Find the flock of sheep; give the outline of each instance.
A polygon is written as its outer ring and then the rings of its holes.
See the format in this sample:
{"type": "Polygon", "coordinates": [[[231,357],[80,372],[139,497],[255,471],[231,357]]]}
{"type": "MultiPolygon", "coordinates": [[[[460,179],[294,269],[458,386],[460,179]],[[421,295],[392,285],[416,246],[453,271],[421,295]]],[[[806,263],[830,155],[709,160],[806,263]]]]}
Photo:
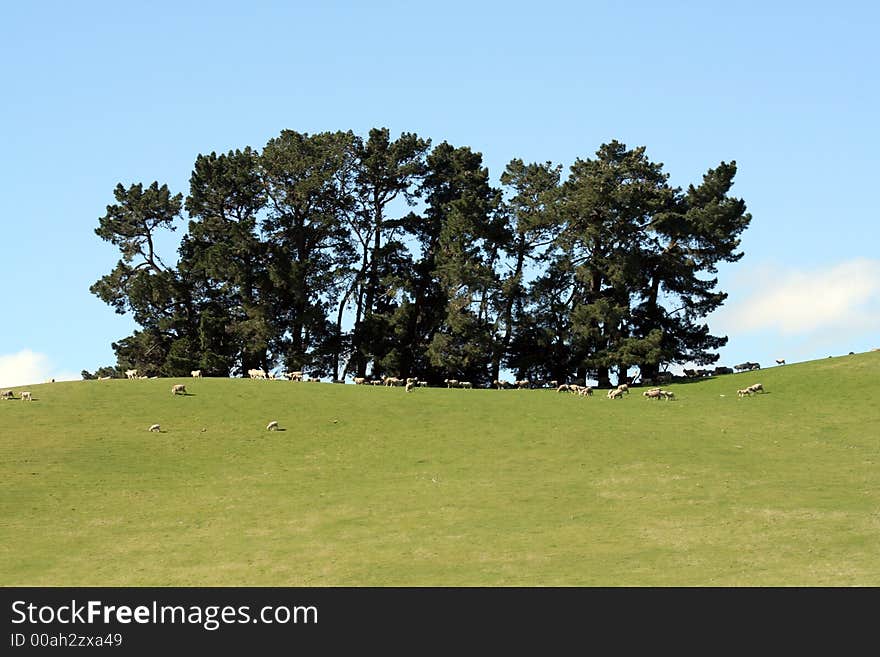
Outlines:
{"type": "MultiPolygon", "coordinates": [[[[552,381],[533,382],[526,379],[513,382],[495,380],[492,385],[499,390],[508,389],[552,388],[559,392],[567,392],[584,397],[592,397],[594,389],[590,386],[552,381]]],[[[405,387],[406,392],[410,392],[417,387],[427,387],[428,383],[415,377],[405,378],[383,376],[379,379],[373,380],[360,377],[354,379],[355,385],[379,385],[387,387],[405,387]]],[[[278,378],[293,381],[305,381],[302,371],[288,372],[276,376],[261,369],[251,369],[247,372],[251,379],[273,380],[278,378]]],[[[646,399],[675,400],[674,392],[657,387],[653,387],[642,392],[646,399]]],[[[607,400],[622,399],[625,394],[629,394],[629,384],[621,384],[607,392],[607,400]]],[[[763,384],[756,383],[746,388],[737,390],[737,396],[741,398],[764,392],[763,384]]],[[[447,388],[474,389],[472,382],[454,379],[444,379],[447,388]]],[[[138,376],[138,369],[130,369],[124,372],[128,379],[155,379],[159,377],[138,376]]],[[[177,383],[171,386],[172,395],[187,395],[186,385],[177,383]]],[[[758,363],[744,363],[734,368],[743,371],[761,369],[758,363]]],[[[2,390],[0,394],[0,400],[15,399],[14,390],[2,390]]],[[[19,398],[24,401],[34,401],[31,391],[21,391],[19,398]]],[[[278,422],[273,420],[266,426],[266,430],[273,431],[280,430],[278,422]]],[[[149,432],[161,432],[160,424],[154,424],[149,427],[149,432]]],[[[194,370],[190,373],[192,378],[202,378],[201,370],[194,370]]],[[[777,364],[784,365],[785,359],[776,359],[777,364]]],[[[99,377],[99,380],[106,380],[112,377],[99,377]]],[[[313,382],[319,379],[308,379],[313,382]]]]}

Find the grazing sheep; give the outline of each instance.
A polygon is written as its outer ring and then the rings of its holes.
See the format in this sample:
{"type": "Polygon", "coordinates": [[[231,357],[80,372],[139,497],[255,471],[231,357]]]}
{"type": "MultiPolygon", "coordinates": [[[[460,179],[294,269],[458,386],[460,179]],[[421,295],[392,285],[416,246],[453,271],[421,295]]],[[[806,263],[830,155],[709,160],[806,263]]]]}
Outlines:
{"type": "Polygon", "coordinates": [[[759,391],[764,394],[764,389],[761,383],[757,383],[748,387],[748,389],[754,393],[760,392],[759,391]]]}
{"type": "Polygon", "coordinates": [[[658,388],[653,388],[643,392],[643,396],[649,399],[660,399],[662,391],[658,388]]]}
{"type": "Polygon", "coordinates": [[[379,386],[384,385],[384,381],[378,379],[370,382],[373,386],[379,386]]]}
{"type": "Polygon", "coordinates": [[[397,377],[384,377],[383,380],[385,386],[390,387],[399,386],[405,383],[404,380],[397,377]]]}
{"type": "Polygon", "coordinates": [[[272,421],[267,425],[266,429],[270,431],[276,431],[278,428],[278,422],[276,421],[272,421]]]}
{"type": "Polygon", "coordinates": [[[292,381],[303,381],[304,378],[303,371],[288,372],[288,378],[292,381]]]}
{"type": "Polygon", "coordinates": [[[673,400],[675,398],[673,391],[661,390],[660,393],[661,398],[664,398],[668,400],[673,400]]]}
{"type": "Polygon", "coordinates": [[[468,381],[464,381],[460,382],[459,387],[466,389],[472,389],[473,387],[472,382],[468,381]]]}
{"type": "Polygon", "coordinates": [[[0,393],[0,399],[14,399],[14,392],[11,390],[5,390],[1,392],[0,393]]]}
{"type": "Polygon", "coordinates": [[[557,392],[563,392],[570,391],[572,387],[568,384],[560,384],[556,389],[557,392]]]}
{"type": "Polygon", "coordinates": [[[444,383],[446,383],[448,389],[449,388],[454,388],[458,387],[459,383],[459,381],[454,379],[444,379],[444,383]]]}
{"type": "Polygon", "coordinates": [[[365,377],[355,377],[354,380],[354,384],[357,385],[365,385],[367,381],[365,377]]]}
{"type": "Polygon", "coordinates": [[[610,389],[607,395],[607,399],[617,399],[623,397],[623,391],[619,389],[610,389]]]}
{"type": "Polygon", "coordinates": [[[428,387],[428,382],[426,381],[419,381],[418,383],[418,387],[422,387],[424,388],[428,387]]]}
{"type": "Polygon", "coordinates": [[[159,432],[162,430],[161,429],[159,424],[154,424],[149,427],[149,431],[152,432],[159,432]]]}
{"type": "Polygon", "coordinates": [[[173,395],[182,394],[187,394],[186,389],[184,384],[174,384],[171,389],[173,395]]]}
{"type": "Polygon", "coordinates": [[[519,380],[515,382],[516,387],[519,389],[526,389],[530,387],[530,381],[526,379],[524,380],[519,380]]]}
{"type": "Polygon", "coordinates": [[[623,383],[625,384],[622,384],[618,385],[617,390],[621,391],[623,393],[629,394],[629,388],[628,384],[623,383]]]}
{"type": "Polygon", "coordinates": [[[745,397],[746,396],[751,396],[751,395],[753,391],[749,388],[745,388],[747,389],[743,389],[737,390],[737,395],[741,398],[745,397]]]}
{"type": "Polygon", "coordinates": [[[130,370],[126,370],[125,374],[128,379],[133,379],[137,378],[137,374],[138,370],[136,369],[128,369],[130,370]]]}
{"type": "Polygon", "coordinates": [[[201,378],[202,374],[201,375],[201,370],[193,370],[195,371],[191,371],[191,377],[196,378],[201,378]]]}
{"type": "Polygon", "coordinates": [[[583,396],[592,396],[593,390],[591,386],[579,386],[579,390],[577,392],[578,395],[583,396]]]}
{"type": "Polygon", "coordinates": [[[20,394],[20,399],[24,401],[33,401],[32,397],[32,393],[29,391],[22,391],[20,394]]]}

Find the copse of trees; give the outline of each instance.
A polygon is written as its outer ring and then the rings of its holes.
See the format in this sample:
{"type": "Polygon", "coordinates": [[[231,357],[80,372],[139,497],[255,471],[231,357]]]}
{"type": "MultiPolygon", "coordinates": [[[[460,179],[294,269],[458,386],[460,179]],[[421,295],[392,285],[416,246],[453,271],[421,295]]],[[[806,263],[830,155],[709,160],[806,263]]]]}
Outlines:
{"type": "Polygon", "coordinates": [[[306,134],[285,129],[260,151],[250,148],[196,157],[187,198],[156,182],[117,187],[95,234],[120,248],[121,258],[114,269],[89,288],[119,313],[131,313],[141,329],[113,344],[118,369],[133,368],[159,376],[182,376],[197,368],[212,376],[237,376],[252,368],[298,370],[343,381],[347,376],[417,376],[436,384],[449,377],[487,384],[508,368],[519,378],[568,380],[594,378],[604,387],[636,367],[647,378],[674,363],[714,364],[727,337],[712,335],[704,319],[727,298],[717,287],[717,264],[741,259],[740,236],[752,220],[744,202],[730,195],[737,163],[722,162],[685,190],[670,186],[662,164],[647,159],[645,146],[631,149],[616,141],[602,145],[591,159],[577,159],[564,179],[562,165],[511,160],[494,186],[479,152],[405,133],[394,139],[385,128],[372,130],[365,139],[349,131],[306,134]],[[178,228],[189,217],[173,267],[155,249],[157,233],[178,228]]]}

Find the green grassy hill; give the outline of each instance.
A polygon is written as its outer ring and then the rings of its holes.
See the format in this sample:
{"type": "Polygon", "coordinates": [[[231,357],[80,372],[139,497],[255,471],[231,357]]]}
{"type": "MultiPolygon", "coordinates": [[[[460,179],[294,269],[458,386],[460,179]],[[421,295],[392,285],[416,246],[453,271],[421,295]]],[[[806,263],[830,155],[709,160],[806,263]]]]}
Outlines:
{"type": "Polygon", "coordinates": [[[0,401],[0,585],[268,586],[545,585],[602,586],[880,586],[880,351],[668,386],[677,396],[673,402],[646,400],[638,388],[622,400],[580,397],[548,390],[466,390],[389,388],[269,381],[206,379],[84,381],[27,386],[36,401],[0,401]],[[767,393],[739,400],[735,390],[760,381],[767,393]],[[191,395],[172,396],[170,386],[185,382],[191,395]],[[270,420],[277,420],[284,431],[265,431],[270,420]],[[161,423],[161,434],[146,430],[161,423]]]}

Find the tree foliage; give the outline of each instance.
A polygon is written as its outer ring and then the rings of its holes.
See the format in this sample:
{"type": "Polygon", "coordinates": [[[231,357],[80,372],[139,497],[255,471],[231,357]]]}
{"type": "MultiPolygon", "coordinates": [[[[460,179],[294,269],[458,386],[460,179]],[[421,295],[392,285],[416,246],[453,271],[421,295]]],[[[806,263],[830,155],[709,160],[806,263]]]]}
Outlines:
{"type": "Polygon", "coordinates": [[[510,160],[495,187],[478,151],[405,133],[394,139],[387,128],[375,129],[364,139],[349,131],[311,134],[285,130],[259,150],[249,148],[196,157],[186,199],[160,184],[117,186],[95,233],[121,251],[116,267],[92,285],[91,291],[120,313],[131,313],[141,329],[113,344],[120,369],[135,368],[153,375],[181,375],[195,368],[217,376],[244,374],[249,368],[308,370],[315,376],[416,376],[436,383],[451,377],[486,385],[508,368],[519,378],[569,380],[595,377],[602,386],[625,380],[633,367],[649,378],[674,363],[713,364],[727,337],[712,334],[704,318],[724,303],[727,294],[718,289],[718,264],[740,260],[740,237],[751,221],[743,200],[731,196],[737,163],[722,162],[685,189],[671,186],[663,165],[649,159],[645,147],[630,148],[616,140],[602,145],[592,157],[576,159],[564,180],[562,165],[510,160]],[[156,251],[156,235],[175,230],[184,207],[189,220],[173,266],[156,251]]]}

